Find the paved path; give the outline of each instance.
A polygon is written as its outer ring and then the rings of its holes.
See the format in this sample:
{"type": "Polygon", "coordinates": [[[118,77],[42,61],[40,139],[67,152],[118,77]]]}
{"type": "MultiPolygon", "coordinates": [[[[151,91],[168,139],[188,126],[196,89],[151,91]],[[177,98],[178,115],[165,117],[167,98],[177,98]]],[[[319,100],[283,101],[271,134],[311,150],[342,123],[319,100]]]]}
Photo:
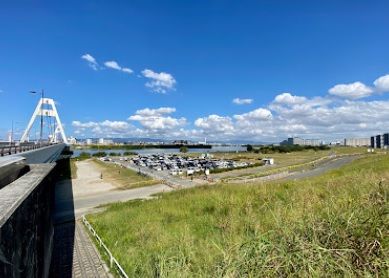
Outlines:
{"type": "Polygon", "coordinates": [[[320,175],[334,169],[337,169],[345,165],[350,163],[356,159],[360,157],[361,156],[357,156],[353,155],[355,156],[346,156],[334,159],[324,163],[320,165],[315,168],[305,171],[293,173],[284,179],[292,180],[299,179],[308,178],[320,175]]]}
{"type": "Polygon", "coordinates": [[[266,176],[256,178],[246,179],[245,180],[243,176],[241,179],[234,179],[229,181],[229,183],[236,183],[240,184],[244,183],[263,182],[271,181],[276,180],[294,180],[313,177],[318,176],[327,172],[331,170],[337,169],[345,165],[350,163],[361,156],[355,155],[349,156],[345,156],[337,158],[333,158],[320,164],[314,168],[306,170],[293,172],[288,172],[286,171],[273,174],[266,176]]]}
{"type": "Polygon", "coordinates": [[[53,257],[53,266],[51,270],[51,277],[68,278],[72,277],[76,278],[99,277],[113,277],[107,271],[107,267],[101,258],[93,243],[90,239],[83,225],[79,220],[75,222],[70,222],[61,224],[56,226],[55,229],[54,250],[61,250],[58,252],[54,252],[53,257]]]}

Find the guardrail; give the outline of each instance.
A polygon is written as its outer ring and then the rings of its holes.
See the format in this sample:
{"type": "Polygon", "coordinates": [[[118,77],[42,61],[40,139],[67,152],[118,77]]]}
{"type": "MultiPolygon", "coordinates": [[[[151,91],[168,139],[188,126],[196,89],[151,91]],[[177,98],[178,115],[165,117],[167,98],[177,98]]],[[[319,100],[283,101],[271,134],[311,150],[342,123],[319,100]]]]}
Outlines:
{"type": "Polygon", "coordinates": [[[53,145],[53,143],[39,143],[37,144],[16,145],[12,145],[0,147],[0,156],[2,157],[6,155],[10,155],[24,152],[37,149],[48,146],[53,145]]]}
{"type": "Polygon", "coordinates": [[[83,214],[82,219],[82,221],[84,224],[93,235],[96,239],[99,245],[105,252],[109,259],[109,265],[110,269],[113,269],[113,267],[120,277],[123,277],[128,278],[128,276],[121,266],[117,260],[112,254],[108,248],[104,243],[100,237],[92,226],[87,220],[83,214]]]}

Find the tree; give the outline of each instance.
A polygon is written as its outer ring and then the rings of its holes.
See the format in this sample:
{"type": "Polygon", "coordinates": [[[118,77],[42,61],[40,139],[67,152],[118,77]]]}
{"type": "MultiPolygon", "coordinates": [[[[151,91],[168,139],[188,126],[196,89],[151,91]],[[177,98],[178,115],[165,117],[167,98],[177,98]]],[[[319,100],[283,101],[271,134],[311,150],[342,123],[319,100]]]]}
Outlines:
{"type": "Polygon", "coordinates": [[[183,153],[187,153],[188,152],[188,148],[185,146],[181,146],[180,148],[180,152],[183,153]]]}
{"type": "Polygon", "coordinates": [[[253,146],[249,144],[247,146],[247,150],[248,152],[252,152],[253,150],[253,146]]]}

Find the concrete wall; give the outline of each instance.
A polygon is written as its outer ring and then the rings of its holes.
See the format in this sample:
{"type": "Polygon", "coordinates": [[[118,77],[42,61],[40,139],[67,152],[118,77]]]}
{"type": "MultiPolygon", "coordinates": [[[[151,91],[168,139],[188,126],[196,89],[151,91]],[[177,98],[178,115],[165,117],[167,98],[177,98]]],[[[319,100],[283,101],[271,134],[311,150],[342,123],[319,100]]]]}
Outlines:
{"type": "Polygon", "coordinates": [[[55,163],[30,165],[31,170],[20,178],[0,190],[0,277],[48,277],[53,243],[53,239],[54,179],[56,175],[55,163]]]}

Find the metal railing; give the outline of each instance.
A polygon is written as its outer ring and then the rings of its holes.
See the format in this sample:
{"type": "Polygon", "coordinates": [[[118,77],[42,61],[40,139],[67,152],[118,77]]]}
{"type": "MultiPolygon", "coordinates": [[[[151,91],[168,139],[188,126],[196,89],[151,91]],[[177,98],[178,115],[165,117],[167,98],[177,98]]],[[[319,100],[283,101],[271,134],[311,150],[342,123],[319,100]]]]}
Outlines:
{"type": "Polygon", "coordinates": [[[128,278],[128,276],[117,260],[112,254],[108,248],[104,243],[100,237],[92,226],[87,220],[83,214],[82,219],[82,221],[87,228],[90,232],[95,237],[97,242],[99,245],[105,252],[109,259],[109,266],[111,270],[113,269],[117,272],[120,277],[123,277],[128,278]]]}
{"type": "Polygon", "coordinates": [[[6,146],[1,146],[0,149],[0,156],[2,157],[6,155],[10,155],[24,152],[41,148],[48,146],[53,145],[53,143],[40,143],[36,144],[26,144],[16,145],[14,144],[6,146]]]}

